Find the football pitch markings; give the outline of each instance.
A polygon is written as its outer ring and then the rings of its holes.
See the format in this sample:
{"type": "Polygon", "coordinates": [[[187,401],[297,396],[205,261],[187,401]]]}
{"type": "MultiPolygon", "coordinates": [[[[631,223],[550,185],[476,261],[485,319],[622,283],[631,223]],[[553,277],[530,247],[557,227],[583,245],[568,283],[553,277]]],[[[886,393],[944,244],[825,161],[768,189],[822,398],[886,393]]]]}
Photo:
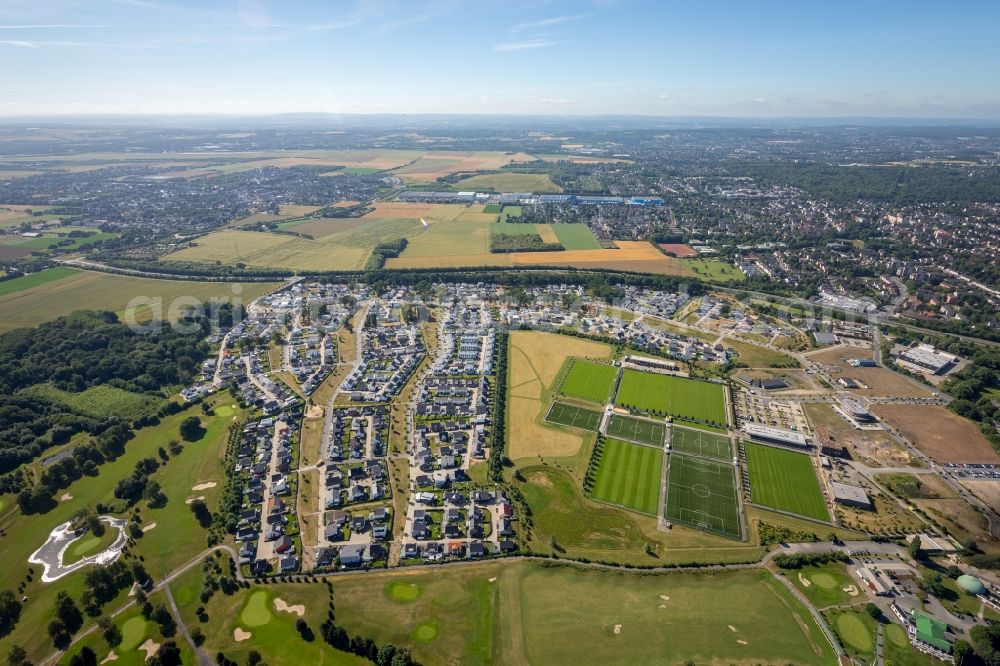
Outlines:
{"type": "Polygon", "coordinates": [[[732,457],[731,443],[728,437],[713,434],[706,432],[675,427],[671,427],[670,450],[680,453],[688,453],[724,461],[729,461],[732,457]]]}
{"type": "Polygon", "coordinates": [[[742,538],[735,476],[732,465],[682,454],[671,454],[669,464],[665,518],[698,529],[734,539],[742,538]]]}
{"type": "Polygon", "coordinates": [[[831,519],[810,455],[803,453],[759,444],[745,443],[744,448],[750,484],[750,496],[753,503],[824,521],[831,519]]]}
{"type": "Polygon", "coordinates": [[[597,432],[603,415],[601,412],[578,407],[557,401],[552,404],[545,418],[546,422],[597,432]]]}
{"type": "Polygon", "coordinates": [[[647,445],[662,446],[664,442],[665,428],[663,423],[614,414],[610,419],[607,430],[609,436],[647,445]]]}

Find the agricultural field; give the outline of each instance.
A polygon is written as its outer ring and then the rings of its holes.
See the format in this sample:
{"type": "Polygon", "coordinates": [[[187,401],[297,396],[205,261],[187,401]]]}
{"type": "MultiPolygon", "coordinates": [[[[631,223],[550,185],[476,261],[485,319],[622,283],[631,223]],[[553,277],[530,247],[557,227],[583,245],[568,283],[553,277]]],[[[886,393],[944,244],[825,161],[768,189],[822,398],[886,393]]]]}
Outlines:
{"type": "Polygon", "coordinates": [[[593,499],[651,515],[657,515],[662,479],[663,452],[659,449],[647,446],[638,445],[615,439],[609,438],[598,444],[599,449],[592,464],[591,485],[587,494],[593,499]]]}
{"type": "Polygon", "coordinates": [[[536,235],[538,232],[535,225],[531,224],[503,222],[495,222],[490,225],[490,234],[496,234],[519,235],[536,235]]]}
{"type": "Polygon", "coordinates": [[[507,409],[508,455],[513,459],[540,456],[574,456],[580,451],[585,439],[594,437],[578,431],[547,425],[544,420],[550,403],[553,385],[567,358],[574,356],[593,358],[610,358],[613,349],[605,344],[579,338],[535,331],[512,331],[509,335],[509,353],[507,409]]]}
{"type": "Polygon", "coordinates": [[[46,403],[62,405],[76,412],[96,418],[105,418],[112,416],[127,420],[135,420],[145,415],[153,413],[164,403],[163,399],[154,396],[132,392],[105,384],[92,387],[78,393],[67,392],[48,384],[37,384],[20,392],[20,394],[46,403]]]}
{"type": "Polygon", "coordinates": [[[551,224],[550,227],[566,250],[598,250],[602,249],[600,244],[589,227],[585,224],[551,224]]]}
{"type": "Polygon", "coordinates": [[[501,152],[442,151],[426,152],[403,166],[394,169],[392,173],[408,183],[428,183],[444,176],[462,172],[473,172],[499,169],[509,164],[535,161],[534,157],[525,153],[509,154],[501,152]]]}
{"type": "Polygon", "coordinates": [[[732,449],[730,440],[727,436],[714,434],[707,432],[677,427],[671,427],[670,444],[671,451],[690,454],[725,461],[732,460],[732,449]]]}
{"type": "Polygon", "coordinates": [[[754,503],[822,521],[830,521],[829,512],[810,455],[764,445],[745,443],[746,462],[750,481],[751,498],[754,503]]]}
{"type": "MultiPolygon", "coordinates": [[[[238,299],[245,304],[277,287],[280,283],[237,283],[164,280],[115,275],[97,272],[76,271],[53,281],[48,281],[9,293],[0,293],[0,331],[37,325],[80,309],[106,310],[115,312],[126,322],[133,316],[138,321],[148,320],[150,314],[156,313],[165,318],[174,318],[180,313],[171,307],[175,299],[191,297],[199,301],[238,299]],[[136,306],[133,299],[149,299],[136,306]]],[[[39,275],[48,275],[49,271],[65,269],[50,269],[27,277],[34,278],[39,275]]],[[[0,284],[6,286],[18,282],[20,278],[0,284]]]]}
{"type": "Polygon", "coordinates": [[[677,416],[722,425],[727,424],[724,393],[724,387],[720,384],[669,375],[650,373],[629,369],[624,369],[615,400],[616,405],[649,413],[677,416]]]}
{"type": "Polygon", "coordinates": [[[694,249],[687,245],[682,243],[660,243],[658,246],[665,251],[670,253],[680,258],[688,258],[697,257],[698,253],[694,249]]]}
{"type": "Polygon", "coordinates": [[[617,374],[617,370],[614,366],[572,358],[563,374],[557,390],[561,394],[603,404],[609,401],[617,374]]]}
{"type": "Polygon", "coordinates": [[[476,175],[457,181],[451,185],[451,189],[457,191],[481,191],[551,193],[560,193],[564,190],[554,183],[549,175],[545,173],[533,173],[502,172],[498,173],[476,175]]]}
{"type": "Polygon", "coordinates": [[[872,406],[871,412],[896,429],[933,460],[939,463],[959,462],[964,463],[1000,463],[1000,458],[989,442],[972,422],[957,415],[944,407],[933,405],[878,404],[872,406]]]}
{"type": "MultiPolygon", "coordinates": [[[[690,658],[698,663],[732,663],[833,663],[834,655],[808,613],[767,571],[648,575],[577,570],[568,566],[545,567],[531,563],[482,563],[456,569],[447,576],[432,570],[373,573],[365,576],[339,577],[334,580],[337,620],[348,632],[412,648],[414,658],[424,665],[505,663],[566,664],[593,663],[611,664],[680,663],[690,658]]],[[[268,587],[284,597],[289,584],[268,587]]]]}
{"type": "Polygon", "coordinates": [[[583,408],[559,402],[554,402],[545,418],[546,422],[572,427],[597,433],[602,417],[601,412],[583,408]]]}
{"type": "Polygon", "coordinates": [[[409,238],[409,244],[400,257],[388,259],[386,266],[390,268],[452,267],[490,265],[510,265],[512,254],[491,254],[489,244],[491,225],[497,221],[497,214],[482,213],[482,207],[467,207],[460,205],[439,205],[424,217],[430,226],[425,229],[417,221],[418,232],[409,238]]]}
{"type": "Polygon", "coordinates": [[[734,471],[731,465],[681,454],[671,454],[669,459],[665,516],[669,520],[733,539],[741,539],[742,533],[734,471]]]}
{"type": "Polygon", "coordinates": [[[516,218],[521,216],[522,212],[522,207],[518,205],[505,205],[500,212],[500,222],[507,222],[509,218],[513,217],[516,218]]]}
{"type": "Polygon", "coordinates": [[[79,270],[67,267],[59,266],[60,267],[51,268],[10,280],[0,282],[0,297],[59,280],[76,274],[80,272],[79,270]]]}
{"type": "Polygon", "coordinates": [[[664,442],[665,428],[664,423],[614,414],[610,418],[607,432],[609,436],[617,438],[658,447],[662,447],[664,442]]]}
{"type": "Polygon", "coordinates": [[[302,228],[311,228],[317,235],[315,240],[287,235],[231,230],[214,232],[195,240],[193,246],[184,248],[162,257],[165,261],[190,261],[210,264],[220,262],[225,265],[245,264],[254,267],[312,271],[358,270],[363,268],[375,246],[380,243],[419,234],[423,229],[418,219],[410,218],[378,218],[364,224],[355,224],[358,220],[353,218],[346,224],[341,218],[324,226],[325,219],[292,227],[300,233],[309,233],[302,228]]]}
{"type": "Polygon", "coordinates": [[[512,257],[514,265],[568,266],[583,269],[602,269],[670,275],[694,275],[691,271],[684,266],[681,260],[664,255],[648,242],[642,241],[616,241],[617,249],[568,250],[551,252],[516,253],[512,257]]]}

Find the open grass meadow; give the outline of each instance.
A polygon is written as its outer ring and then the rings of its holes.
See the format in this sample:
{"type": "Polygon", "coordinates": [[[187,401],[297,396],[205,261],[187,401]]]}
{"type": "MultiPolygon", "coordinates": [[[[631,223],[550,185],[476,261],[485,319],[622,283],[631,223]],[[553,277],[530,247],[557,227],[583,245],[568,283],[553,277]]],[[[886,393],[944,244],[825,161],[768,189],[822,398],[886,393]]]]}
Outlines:
{"type": "Polygon", "coordinates": [[[601,245],[597,240],[590,228],[585,224],[571,224],[553,224],[549,226],[554,232],[560,243],[567,250],[578,250],[601,249],[601,245]]]}
{"type": "Polygon", "coordinates": [[[63,405],[76,412],[96,418],[105,418],[112,416],[127,420],[134,420],[156,411],[166,400],[151,395],[136,393],[108,385],[95,386],[78,393],[63,391],[50,384],[38,384],[23,390],[21,394],[46,403],[63,405]]]}
{"type": "Polygon", "coordinates": [[[823,521],[829,521],[830,517],[810,456],[806,454],[764,445],[745,443],[746,462],[750,481],[751,498],[754,503],[823,521]]]}
{"type": "Polygon", "coordinates": [[[607,431],[609,436],[652,446],[663,447],[665,433],[665,424],[659,422],[625,416],[618,414],[613,414],[610,419],[607,431]]]}
{"type": "Polygon", "coordinates": [[[513,459],[541,456],[574,456],[582,449],[585,440],[592,442],[594,436],[585,432],[546,424],[544,418],[550,407],[553,385],[567,358],[574,356],[594,358],[611,357],[612,349],[609,345],[579,338],[550,333],[531,331],[512,331],[509,335],[509,353],[507,409],[508,455],[513,459]]]}
{"type": "MultiPolygon", "coordinates": [[[[199,416],[206,433],[197,442],[186,443],[179,455],[171,456],[152,476],[161,486],[168,502],[161,508],[154,510],[141,501],[131,513],[138,513],[140,525],[148,528],[131,550],[143,558],[147,569],[156,581],[198,555],[206,546],[205,532],[198,524],[184,499],[193,496],[203,496],[210,509],[215,511],[224,480],[222,465],[228,426],[242,416],[229,405],[230,396],[208,400],[216,410],[213,416],[203,415],[199,407],[194,406],[162,419],[159,424],[138,430],[117,459],[101,466],[97,475],[80,478],[56,495],[57,504],[47,513],[24,515],[15,507],[8,508],[0,518],[0,530],[7,534],[17,534],[18,538],[3,541],[7,565],[0,573],[0,589],[17,589],[20,582],[27,581],[23,594],[30,598],[21,611],[21,618],[12,633],[0,639],[0,654],[6,654],[13,644],[23,645],[33,662],[38,663],[52,652],[52,644],[46,632],[37,630],[51,621],[56,595],[65,590],[79,602],[86,570],[76,572],[51,583],[40,583],[40,566],[31,565],[35,575],[29,575],[28,556],[44,542],[53,528],[67,521],[80,509],[95,507],[98,502],[115,504],[113,490],[116,482],[131,473],[137,461],[146,457],[158,458],[158,450],[173,439],[179,439],[179,424],[188,416],[199,416]],[[192,486],[215,480],[216,486],[193,492],[192,486]]],[[[127,590],[105,607],[107,613],[127,602],[127,590]]]]}
{"type": "Polygon", "coordinates": [[[598,431],[602,417],[602,412],[591,410],[560,402],[554,402],[545,417],[547,422],[594,432],[598,431]]]}
{"type": "Polygon", "coordinates": [[[724,283],[737,282],[745,279],[744,273],[738,268],[728,263],[719,260],[698,258],[696,259],[683,259],[682,264],[696,276],[703,279],[711,282],[724,283]]]}
{"type": "MultiPolygon", "coordinates": [[[[622,572],[584,571],[571,566],[486,562],[443,571],[431,569],[387,572],[333,579],[337,621],[351,633],[410,647],[416,660],[425,665],[506,663],[568,665],[586,663],[617,664],[681,663],[689,659],[697,663],[834,663],[834,654],[809,613],[765,570],[641,575],[622,572]]],[[[313,604],[322,596],[315,585],[302,587],[312,592],[313,604]]],[[[269,586],[275,595],[284,594],[289,585],[269,586]]]]}
{"type": "Polygon", "coordinates": [[[239,299],[244,305],[261,295],[274,290],[281,283],[265,282],[243,283],[203,282],[142,278],[87,271],[75,271],[56,280],[48,281],[0,296],[0,332],[21,327],[31,327],[81,309],[109,310],[118,313],[120,318],[128,322],[128,315],[134,315],[136,321],[147,321],[152,313],[167,318],[171,316],[171,305],[176,299],[189,297],[203,302],[213,299],[239,299]],[[134,298],[144,299],[136,310],[126,311],[134,298]]]}
{"type": "Polygon", "coordinates": [[[449,204],[436,206],[422,217],[430,224],[425,230],[421,225],[418,233],[409,238],[409,244],[400,257],[387,260],[387,268],[417,268],[492,265],[509,265],[512,261],[510,254],[490,254],[489,247],[491,225],[497,222],[497,214],[482,212],[482,207],[449,204]]]}
{"type": "Polygon", "coordinates": [[[601,445],[592,472],[592,484],[588,493],[591,498],[651,515],[657,515],[663,472],[663,453],[660,449],[638,445],[608,437],[601,445]]]}
{"type": "Polygon", "coordinates": [[[729,461],[732,457],[732,448],[730,440],[727,436],[683,428],[673,427],[671,431],[671,438],[670,445],[672,451],[717,459],[723,461],[729,461]]]}
{"type": "Polygon", "coordinates": [[[560,193],[564,190],[551,180],[550,174],[540,173],[502,172],[476,175],[457,181],[451,185],[451,190],[462,191],[480,191],[489,190],[498,192],[560,193]]]}
{"type": "Polygon", "coordinates": [[[522,207],[518,205],[506,205],[501,208],[499,222],[507,222],[509,218],[513,217],[516,218],[521,216],[522,212],[522,207]]]}
{"type": "Polygon", "coordinates": [[[9,280],[0,282],[0,297],[4,296],[66,278],[80,273],[79,270],[63,266],[59,266],[9,280]]]}
{"type": "Polygon", "coordinates": [[[615,400],[619,406],[650,413],[677,416],[722,425],[727,423],[723,385],[715,383],[675,376],[642,372],[630,369],[624,369],[615,400]]]}
{"type": "Polygon", "coordinates": [[[740,539],[742,535],[735,478],[732,466],[727,464],[680,454],[671,454],[669,461],[665,517],[685,525],[733,539],[740,539]]]}
{"type": "Polygon", "coordinates": [[[599,363],[574,358],[569,361],[568,366],[557,390],[561,394],[603,404],[610,399],[618,369],[611,365],[599,363]]]}
{"type": "Polygon", "coordinates": [[[490,234],[523,235],[535,235],[538,233],[534,224],[502,222],[495,222],[490,225],[490,234]]]}

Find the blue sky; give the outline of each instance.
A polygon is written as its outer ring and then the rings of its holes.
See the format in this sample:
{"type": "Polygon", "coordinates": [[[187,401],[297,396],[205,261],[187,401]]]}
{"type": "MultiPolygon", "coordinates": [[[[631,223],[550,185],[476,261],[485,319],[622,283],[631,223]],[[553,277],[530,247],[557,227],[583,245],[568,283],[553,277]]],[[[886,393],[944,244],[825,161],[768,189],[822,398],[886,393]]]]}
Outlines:
{"type": "Polygon", "coordinates": [[[284,0],[1,0],[0,9],[0,115],[91,113],[260,113],[294,112],[716,115],[721,116],[876,116],[1000,118],[1000,48],[996,39],[1000,2],[755,0],[733,1],[551,0],[284,0]]]}

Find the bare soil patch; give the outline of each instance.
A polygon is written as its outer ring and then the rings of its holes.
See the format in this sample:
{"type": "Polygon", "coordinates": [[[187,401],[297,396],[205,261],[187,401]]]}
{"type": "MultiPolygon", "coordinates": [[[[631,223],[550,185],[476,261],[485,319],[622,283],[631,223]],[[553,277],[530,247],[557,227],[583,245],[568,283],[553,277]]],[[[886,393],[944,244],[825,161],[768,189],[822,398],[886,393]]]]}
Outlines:
{"type": "Polygon", "coordinates": [[[873,405],[870,410],[879,417],[891,424],[922,451],[938,463],[1000,463],[1000,458],[973,423],[939,406],[929,405],[873,405]]]}

